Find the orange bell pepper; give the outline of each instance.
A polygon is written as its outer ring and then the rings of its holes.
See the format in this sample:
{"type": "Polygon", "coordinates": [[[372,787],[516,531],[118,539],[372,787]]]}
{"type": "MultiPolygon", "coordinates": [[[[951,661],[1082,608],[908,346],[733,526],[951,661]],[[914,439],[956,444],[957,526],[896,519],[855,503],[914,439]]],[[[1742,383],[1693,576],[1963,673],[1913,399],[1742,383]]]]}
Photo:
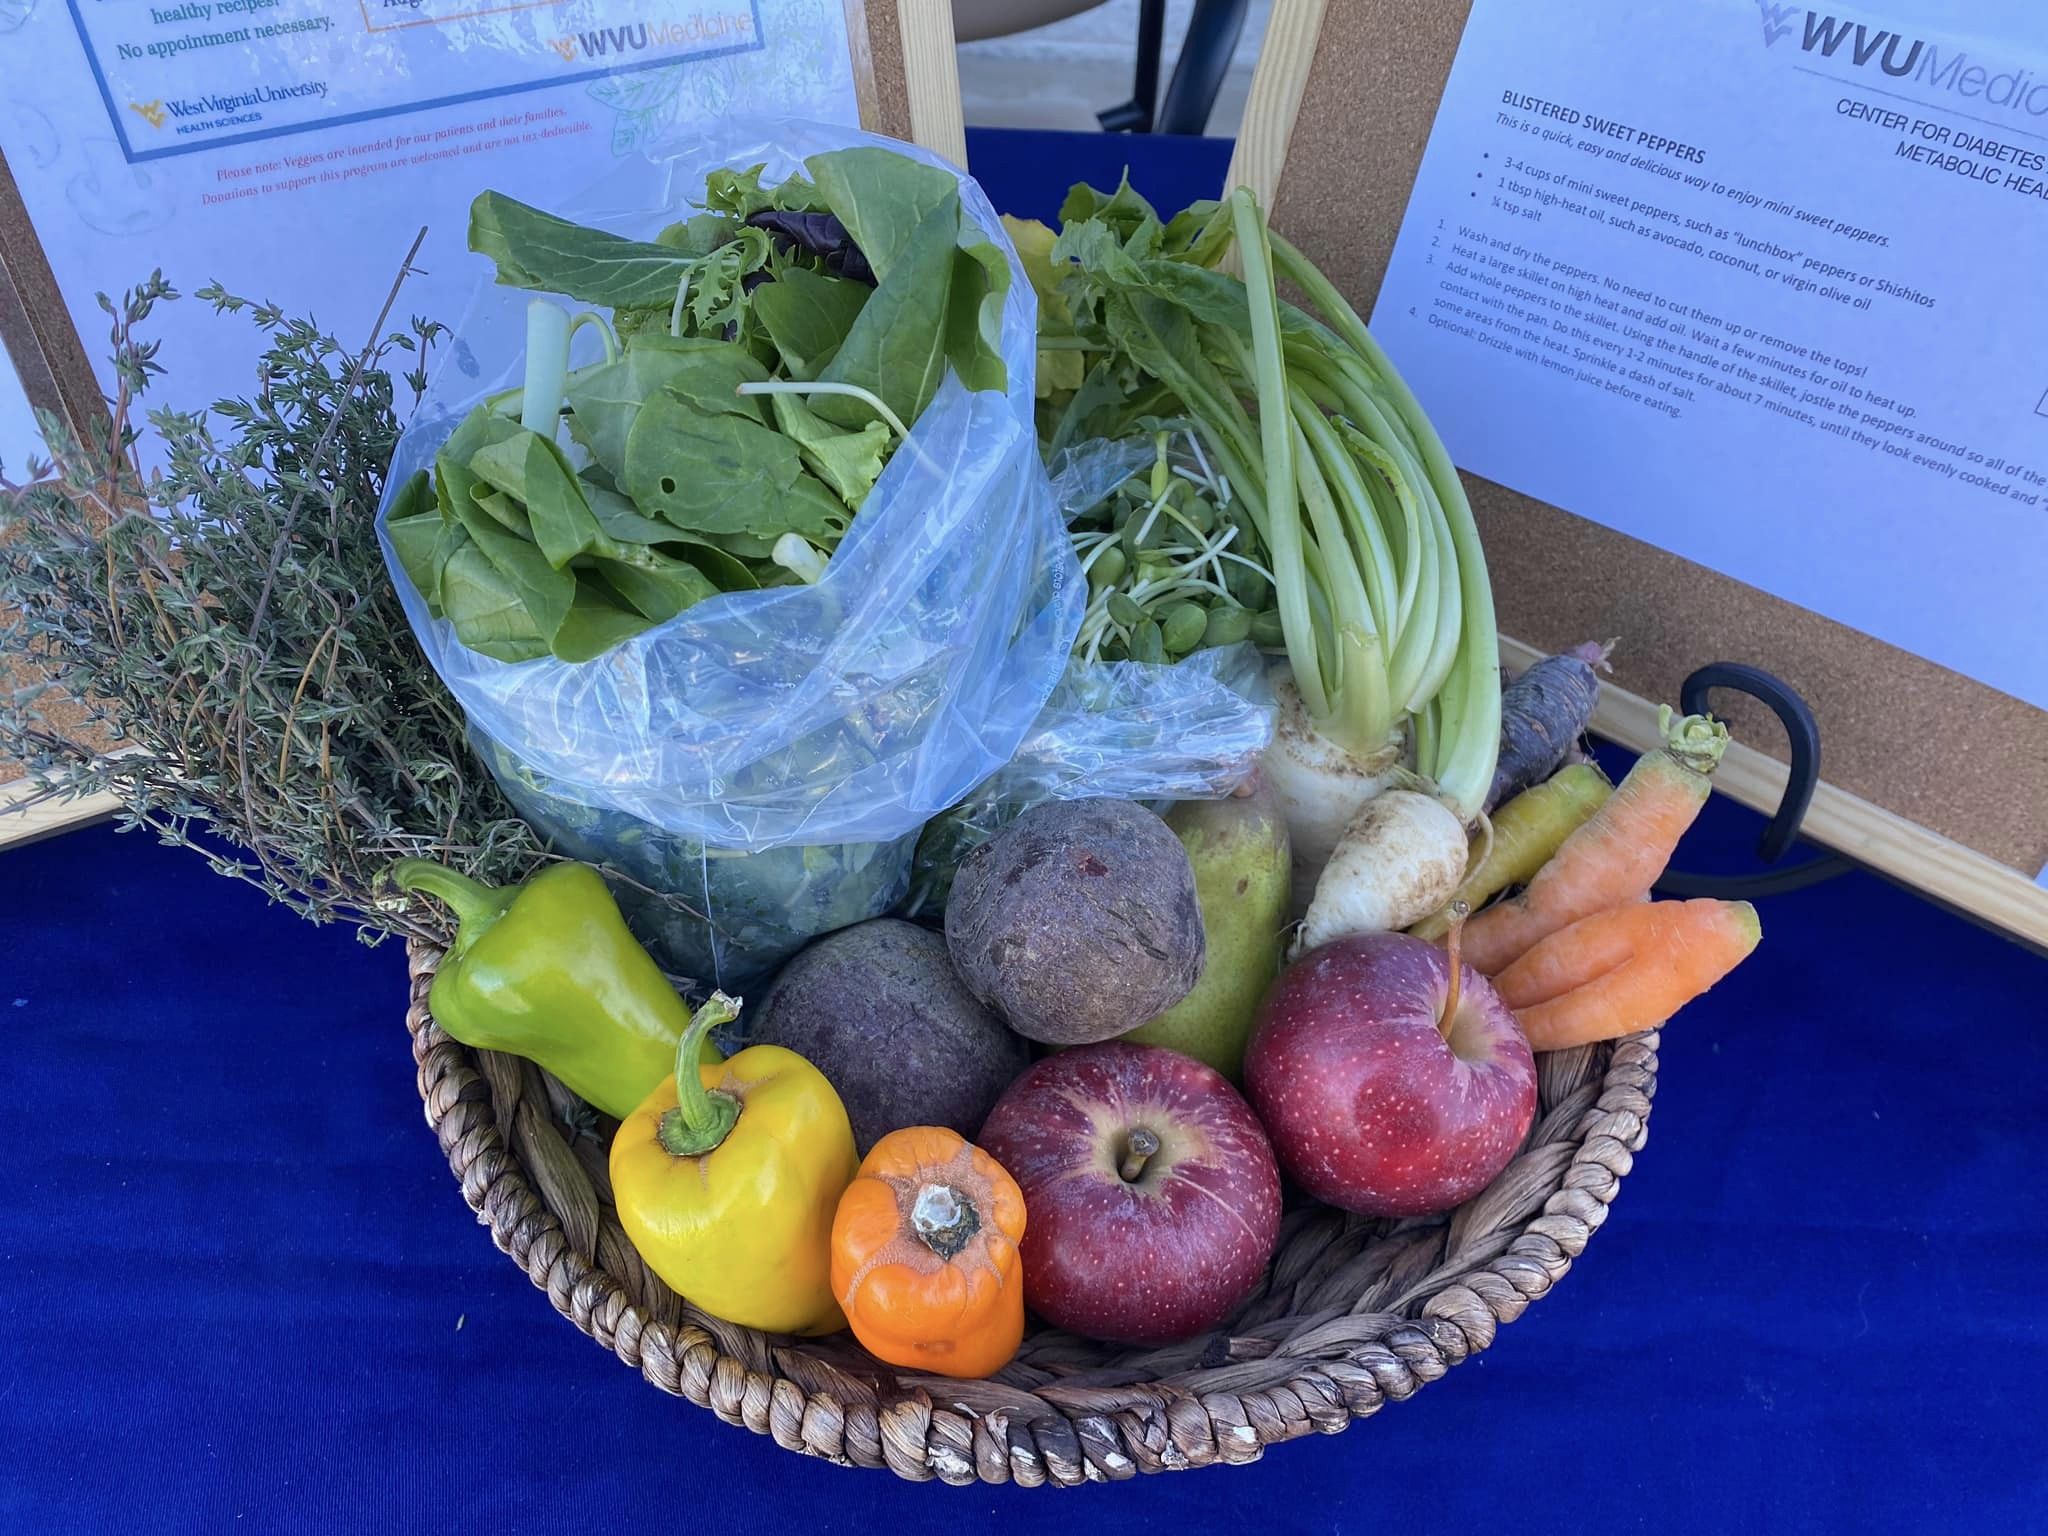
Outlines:
{"type": "Polygon", "coordinates": [[[872,1355],[892,1365],[961,1379],[987,1376],[1011,1360],[1022,1340],[1024,1311],[1019,1243],[1025,1227],[1025,1204],[1018,1183],[992,1158],[947,1128],[913,1127],[892,1132],[873,1147],[840,1200],[831,1232],[831,1284],[855,1336],[872,1355]]]}

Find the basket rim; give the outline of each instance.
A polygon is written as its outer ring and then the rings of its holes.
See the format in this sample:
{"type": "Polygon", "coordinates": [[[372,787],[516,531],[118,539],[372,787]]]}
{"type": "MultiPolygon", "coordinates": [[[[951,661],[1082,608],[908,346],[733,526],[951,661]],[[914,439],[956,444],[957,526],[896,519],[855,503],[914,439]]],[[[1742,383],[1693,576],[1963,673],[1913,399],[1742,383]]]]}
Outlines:
{"type": "MultiPolygon", "coordinates": [[[[574,1242],[510,1144],[511,1118],[496,1105],[478,1053],[449,1037],[432,1019],[427,994],[444,950],[415,939],[407,942],[411,997],[406,1015],[423,1106],[471,1211],[563,1315],[658,1387],[798,1452],[844,1465],[887,1469],[906,1479],[1070,1486],[1152,1472],[1258,1460],[1265,1448],[1313,1432],[1334,1433],[1415,1391],[1491,1344],[1500,1325],[1513,1321],[1564,1276],[1600,1225],[1646,1138],[1661,1036],[1654,1030],[1581,1051],[1606,1052],[1595,1093],[1556,1142],[1517,1157],[1572,1149],[1541,1204],[1491,1232],[1485,1258],[1400,1294],[1398,1312],[1330,1311],[1288,1320],[1295,1328],[1265,1341],[1265,1355],[1119,1384],[1049,1382],[1032,1391],[998,1382],[956,1382],[876,1369],[895,1380],[891,1391],[809,1352],[805,1345],[723,1322],[678,1302],[679,1322],[651,1316],[605,1266],[594,1235],[574,1242]]],[[[637,1265],[629,1247],[610,1256],[637,1265]]]]}

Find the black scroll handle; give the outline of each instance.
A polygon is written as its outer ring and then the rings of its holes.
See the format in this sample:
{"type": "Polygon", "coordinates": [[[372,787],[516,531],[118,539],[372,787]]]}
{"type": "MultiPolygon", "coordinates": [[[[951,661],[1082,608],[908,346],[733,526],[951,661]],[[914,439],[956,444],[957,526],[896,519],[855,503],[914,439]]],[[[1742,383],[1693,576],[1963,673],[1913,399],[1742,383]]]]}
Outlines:
{"type": "MultiPolygon", "coordinates": [[[[1777,865],[1795,842],[1819,780],[1820,744],[1818,724],[1805,700],[1784,681],[1756,666],[1717,661],[1695,670],[1683,683],[1680,702],[1685,715],[1706,713],[1711,689],[1722,688],[1747,694],[1770,707],[1784,726],[1789,744],[1788,779],[1779,804],[1760,840],[1757,857],[1762,865],[1777,865]]],[[[1710,875],[1668,871],[1655,886],[1658,895],[1687,898],[1751,899],[1800,889],[1844,873],[1854,865],[1838,854],[1826,853],[1791,865],[1752,874],[1710,875]]]]}

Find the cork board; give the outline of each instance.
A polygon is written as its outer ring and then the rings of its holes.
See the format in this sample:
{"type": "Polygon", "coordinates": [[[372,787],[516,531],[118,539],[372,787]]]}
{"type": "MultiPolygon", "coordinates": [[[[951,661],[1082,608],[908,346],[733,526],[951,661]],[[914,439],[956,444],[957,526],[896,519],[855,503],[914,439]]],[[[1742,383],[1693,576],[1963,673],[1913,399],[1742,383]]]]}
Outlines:
{"type": "MultiPolygon", "coordinates": [[[[1676,700],[1685,675],[1710,660],[1747,661],[1781,675],[1808,699],[1822,728],[1824,778],[1834,789],[1918,828],[1966,849],[2030,882],[2048,861],[2048,713],[1729,577],[1486,480],[1465,477],[1491,563],[1501,632],[1544,652],[1591,638],[1621,638],[1614,659],[1619,689],[1648,700],[1676,700]]],[[[1379,290],[1469,9],[1469,0],[1312,0],[1276,8],[1232,178],[1265,196],[1273,219],[1367,315],[1379,290]]],[[[1740,741],[1782,760],[1784,738],[1773,716],[1748,702],[1719,700],[1740,741]]],[[[1919,872],[1908,858],[1889,871],[1913,881],[1919,872]]]]}
{"type": "MultiPolygon", "coordinates": [[[[843,0],[861,123],[871,131],[916,142],[964,165],[965,149],[949,0],[843,0]]],[[[104,407],[88,350],[79,338],[5,160],[0,155],[0,341],[33,406],[54,412],[76,430],[100,418],[104,407]]],[[[54,806],[47,814],[0,816],[0,845],[52,830],[63,809],[54,806]]],[[[0,814],[25,792],[20,765],[0,757],[0,814]]],[[[0,687],[19,688],[34,680],[0,658],[0,687]]],[[[106,813],[106,805],[83,805],[76,820],[106,813]]]]}

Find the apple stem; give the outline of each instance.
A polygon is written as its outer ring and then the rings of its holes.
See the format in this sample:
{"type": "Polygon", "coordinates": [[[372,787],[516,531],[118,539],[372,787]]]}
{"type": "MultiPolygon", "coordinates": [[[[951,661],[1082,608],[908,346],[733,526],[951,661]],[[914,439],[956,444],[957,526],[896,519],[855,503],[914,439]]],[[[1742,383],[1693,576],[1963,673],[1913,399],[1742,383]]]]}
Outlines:
{"type": "Polygon", "coordinates": [[[1461,938],[1463,925],[1470,910],[1467,902],[1459,898],[1451,904],[1451,925],[1448,931],[1446,948],[1449,967],[1449,979],[1446,1000],[1438,1022],[1439,1032],[1448,1039],[1461,1000],[1462,978],[1461,938]]]}
{"type": "Polygon", "coordinates": [[[1139,1127],[1132,1130],[1126,1139],[1124,1151],[1118,1170],[1120,1178],[1127,1183],[1134,1183],[1142,1176],[1151,1157],[1160,1152],[1161,1142],[1156,1133],[1147,1128],[1139,1127]]]}

